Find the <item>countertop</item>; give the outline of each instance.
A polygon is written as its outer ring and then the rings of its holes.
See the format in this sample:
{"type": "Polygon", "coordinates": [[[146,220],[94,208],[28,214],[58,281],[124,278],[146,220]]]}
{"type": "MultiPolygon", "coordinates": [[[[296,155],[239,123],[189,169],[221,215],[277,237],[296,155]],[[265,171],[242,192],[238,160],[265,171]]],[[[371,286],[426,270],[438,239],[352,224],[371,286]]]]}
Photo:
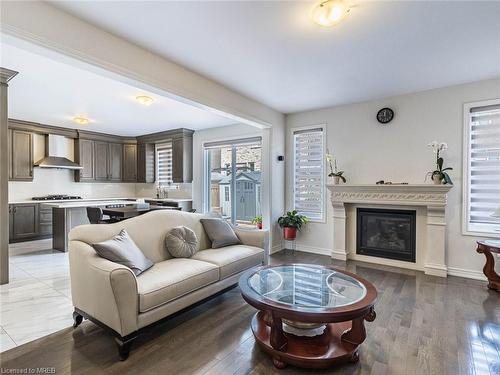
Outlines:
{"type": "MultiPolygon", "coordinates": [[[[136,201],[139,199],[152,200],[158,201],[173,202],[181,202],[192,201],[192,198],[164,198],[162,199],[150,197],[129,198],[127,197],[111,197],[109,198],[88,198],[80,199],[58,200],[34,200],[30,199],[9,201],[9,204],[37,203],[45,204],[60,203],[64,202],[65,203],[77,202],[81,203],[86,202],[115,201],[119,200],[136,201]]],[[[112,204],[111,202],[107,204],[112,204]]]]}
{"type": "Polygon", "coordinates": [[[136,203],[136,201],[128,200],[98,200],[90,201],[81,199],[83,200],[72,201],[68,202],[69,201],[57,201],[59,202],[42,201],[41,203],[44,207],[61,208],[74,208],[95,207],[113,205],[132,205],[136,203]]]}

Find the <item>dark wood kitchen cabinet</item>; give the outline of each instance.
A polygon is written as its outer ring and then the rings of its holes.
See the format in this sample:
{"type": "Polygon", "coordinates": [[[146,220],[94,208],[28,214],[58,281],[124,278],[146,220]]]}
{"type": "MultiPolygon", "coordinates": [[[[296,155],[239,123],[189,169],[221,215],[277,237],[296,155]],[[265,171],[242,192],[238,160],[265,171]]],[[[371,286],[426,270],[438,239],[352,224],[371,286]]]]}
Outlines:
{"type": "Polygon", "coordinates": [[[122,180],[125,182],[137,182],[137,144],[123,144],[123,169],[122,180]]]}
{"type": "Polygon", "coordinates": [[[123,145],[119,143],[109,143],[108,148],[109,146],[108,155],[108,181],[122,181],[122,165],[123,149],[123,145]]]}
{"type": "Polygon", "coordinates": [[[155,183],[155,145],[152,143],[137,143],[137,182],[148,183],[155,183]]]}
{"type": "Polygon", "coordinates": [[[95,180],[94,148],[94,141],[86,139],[75,139],[75,160],[83,169],[75,171],[75,181],[78,182],[91,181],[95,180]]]}
{"type": "Polygon", "coordinates": [[[184,129],[173,136],[172,141],[172,179],[174,183],[192,183],[192,169],[193,161],[192,157],[193,151],[193,140],[192,136],[193,132],[184,129]]]}
{"type": "Polygon", "coordinates": [[[24,204],[13,204],[9,205],[9,219],[10,237],[9,235],[10,242],[14,242],[36,238],[39,232],[39,205],[35,203],[28,203],[24,204]]]}
{"type": "Polygon", "coordinates": [[[52,209],[43,207],[38,203],[23,203],[19,204],[9,204],[9,243],[35,240],[49,238],[52,236],[52,209]]]}
{"type": "Polygon", "coordinates": [[[33,158],[33,140],[32,133],[28,131],[13,129],[11,132],[9,141],[10,145],[9,151],[10,161],[9,159],[10,169],[10,180],[17,181],[33,181],[33,167],[34,163],[33,158]]]}
{"type": "Polygon", "coordinates": [[[94,141],[94,151],[95,173],[95,181],[106,181],[109,179],[108,164],[109,150],[109,146],[108,142],[94,141]]]}

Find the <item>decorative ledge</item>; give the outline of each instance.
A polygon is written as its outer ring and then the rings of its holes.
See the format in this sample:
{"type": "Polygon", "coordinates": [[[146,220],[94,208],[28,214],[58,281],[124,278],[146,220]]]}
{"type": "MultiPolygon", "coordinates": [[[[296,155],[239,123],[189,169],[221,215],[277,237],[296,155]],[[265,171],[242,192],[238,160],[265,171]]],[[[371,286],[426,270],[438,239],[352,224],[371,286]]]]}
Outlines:
{"type": "Polygon", "coordinates": [[[378,185],[374,184],[366,185],[344,184],[326,186],[331,192],[331,198],[332,204],[339,203],[363,203],[386,204],[436,206],[446,206],[447,200],[447,194],[453,185],[414,184],[402,185],[378,185]]]}

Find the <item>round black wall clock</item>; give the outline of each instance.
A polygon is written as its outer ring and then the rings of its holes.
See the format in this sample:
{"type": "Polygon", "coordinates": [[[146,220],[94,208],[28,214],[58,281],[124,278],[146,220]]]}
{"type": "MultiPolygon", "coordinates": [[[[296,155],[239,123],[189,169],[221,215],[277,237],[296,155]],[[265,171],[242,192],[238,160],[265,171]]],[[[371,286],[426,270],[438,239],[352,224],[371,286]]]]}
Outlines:
{"type": "Polygon", "coordinates": [[[382,108],[382,109],[378,111],[377,116],[377,120],[382,124],[386,124],[390,122],[394,117],[394,111],[391,109],[387,107],[386,108],[382,108]]]}

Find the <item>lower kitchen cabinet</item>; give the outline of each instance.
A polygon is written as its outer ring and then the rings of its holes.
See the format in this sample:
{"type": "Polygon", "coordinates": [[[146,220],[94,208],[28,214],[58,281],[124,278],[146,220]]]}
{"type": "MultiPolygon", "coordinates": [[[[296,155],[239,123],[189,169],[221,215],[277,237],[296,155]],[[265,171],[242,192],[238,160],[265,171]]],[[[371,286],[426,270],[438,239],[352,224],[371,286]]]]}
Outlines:
{"type": "Polygon", "coordinates": [[[52,236],[52,210],[50,209],[40,208],[40,204],[36,203],[24,203],[20,204],[9,204],[9,243],[18,242],[49,238],[52,236]]]}

